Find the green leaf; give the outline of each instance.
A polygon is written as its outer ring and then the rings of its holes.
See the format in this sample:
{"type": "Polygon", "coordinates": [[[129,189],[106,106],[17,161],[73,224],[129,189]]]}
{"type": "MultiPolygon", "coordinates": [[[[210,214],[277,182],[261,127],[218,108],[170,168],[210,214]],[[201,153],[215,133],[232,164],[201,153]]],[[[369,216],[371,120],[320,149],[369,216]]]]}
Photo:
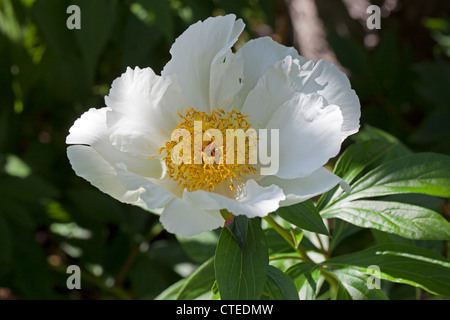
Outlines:
{"type": "MultiPolygon", "coordinates": [[[[388,233],[373,229],[372,232],[371,232],[377,244],[394,244],[415,245],[415,241],[410,239],[406,239],[403,237],[394,234],[388,233]]],[[[437,241],[430,241],[434,243],[437,241]]]]}
{"type": "Polygon", "coordinates": [[[177,296],[180,291],[184,286],[187,280],[188,279],[180,279],[180,280],[176,282],[161,292],[154,300],[176,300],[177,296]]]}
{"type": "MultiPolygon", "coordinates": [[[[379,129],[367,126],[357,134],[351,138],[357,141],[348,147],[339,158],[334,168],[334,173],[350,184],[359,176],[367,170],[375,167],[394,159],[410,154],[412,152],[406,147],[395,137],[379,129]]],[[[323,194],[320,198],[316,205],[319,211],[330,203],[343,193],[343,189],[338,186],[323,194]]]]}
{"type": "Polygon", "coordinates": [[[296,288],[291,278],[277,268],[273,266],[269,265],[267,278],[266,283],[264,290],[263,297],[264,299],[277,300],[298,300],[299,296],[296,288]]]}
{"type": "Polygon", "coordinates": [[[203,294],[210,292],[215,280],[214,264],[214,260],[215,259],[211,258],[198,268],[184,283],[181,289],[178,293],[176,297],[177,300],[188,300],[197,298],[203,294]]]}
{"type": "Polygon", "coordinates": [[[248,220],[244,217],[238,216],[230,226],[223,228],[220,236],[215,255],[214,261],[216,280],[218,284],[221,299],[228,300],[260,299],[267,277],[268,263],[268,251],[266,239],[260,225],[260,221],[256,218],[248,220]],[[247,228],[244,233],[241,227],[247,223],[247,228]],[[239,230],[238,234],[235,233],[239,230]]]}
{"type": "Polygon", "coordinates": [[[371,228],[390,233],[396,234],[409,239],[445,240],[450,238],[450,223],[444,219],[441,215],[433,211],[419,206],[396,202],[361,200],[348,202],[339,202],[331,208],[324,210],[322,216],[325,218],[339,218],[355,225],[366,228],[371,228]]]}
{"type": "Polygon", "coordinates": [[[321,287],[321,283],[319,282],[320,272],[320,268],[314,268],[314,269],[305,273],[300,277],[298,282],[299,284],[299,295],[301,300],[315,300],[321,287]]]}
{"type": "Polygon", "coordinates": [[[387,300],[388,298],[381,289],[377,288],[371,288],[368,283],[372,279],[369,276],[357,270],[350,268],[343,268],[339,269],[331,270],[331,272],[336,278],[339,282],[339,286],[337,296],[337,300],[387,300]]]}
{"type": "Polygon", "coordinates": [[[332,252],[342,241],[356,233],[362,229],[359,227],[342,220],[336,219],[334,222],[334,226],[332,230],[331,240],[330,243],[329,248],[329,252],[332,252]]]}
{"type": "Polygon", "coordinates": [[[351,183],[364,169],[395,149],[398,145],[394,142],[383,140],[368,140],[353,144],[348,147],[339,158],[334,169],[334,173],[340,177],[348,183],[351,183]]]}
{"type": "Polygon", "coordinates": [[[398,283],[403,283],[422,288],[430,293],[450,296],[450,263],[437,253],[431,250],[417,247],[395,244],[387,244],[377,246],[358,252],[333,258],[323,263],[329,270],[351,268],[366,274],[371,274],[371,269],[375,266],[380,269],[379,276],[382,279],[398,283]]]}
{"type": "Polygon", "coordinates": [[[245,249],[244,248],[247,236],[248,224],[249,219],[245,216],[239,216],[234,219],[234,223],[229,226],[231,227],[229,227],[232,232],[232,234],[240,246],[243,251],[245,249]]]}
{"type": "Polygon", "coordinates": [[[450,197],[450,156],[433,153],[416,153],[390,161],[369,172],[353,184],[351,192],[343,195],[339,197],[339,201],[344,199],[348,201],[364,198],[404,193],[419,193],[442,197],[450,197]]]}
{"type": "Polygon", "coordinates": [[[316,264],[309,262],[303,262],[292,266],[286,270],[286,274],[293,280],[296,287],[299,293],[300,300],[315,300],[318,293],[321,285],[319,281],[320,271],[316,264]]]}
{"type": "Polygon", "coordinates": [[[187,255],[196,263],[201,264],[208,260],[208,259],[214,255],[218,240],[220,234],[214,230],[215,231],[204,232],[192,237],[187,238],[180,236],[176,236],[178,241],[179,241],[187,255]]]}
{"type": "Polygon", "coordinates": [[[276,212],[280,217],[293,224],[303,229],[322,234],[328,235],[328,231],[319,212],[312,201],[313,200],[308,200],[301,203],[286,207],[280,207],[276,212]]]}

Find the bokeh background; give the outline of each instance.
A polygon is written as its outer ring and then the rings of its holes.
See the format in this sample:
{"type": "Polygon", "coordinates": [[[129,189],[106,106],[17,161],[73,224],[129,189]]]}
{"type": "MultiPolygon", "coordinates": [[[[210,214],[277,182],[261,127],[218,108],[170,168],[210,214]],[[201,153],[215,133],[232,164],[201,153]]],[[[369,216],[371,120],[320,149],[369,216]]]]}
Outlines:
{"type": "MultiPolygon", "coordinates": [[[[132,206],[122,204],[99,191],[73,172],[66,156],[65,138],[71,125],[88,108],[103,106],[111,84],[128,66],[150,67],[158,73],[170,58],[169,49],[174,40],[191,24],[210,16],[233,13],[246,22],[246,29],[236,45],[236,49],[251,38],[270,36],[281,43],[296,47],[301,54],[312,60],[327,59],[338,65],[348,76],[361,101],[363,126],[371,126],[386,131],[415,151],[431,151],[450,154],[450,1],[444,0],[206,0],[86,0],[82,1],[48,0],[0,0],[0,299],[154,299],[167,287],[189,274],[201,263],[213,255],[218,233],[207,233],[194,239],[183,239],[163,231],[157,216],[132,206]],[[82,270],[82,290],[67,290],[67,266],[77,264],[82,270]],[[69,30],[66,26],[67,6],[77,4],[81,10],[81,30],[69,30]],[[381,8],[381,29],[370,30],[365,26],[369,15],[366,10],[373,3],[381,8]]],[[[414,289],[393,293],[394,298],[407,299],[416,297],[414,289]]],[[[449,217],[449,205],[442,205],[437,210],[449,217]]],[[[372,238],[360,235],[360,241],[371,242],[372,238]]]]}

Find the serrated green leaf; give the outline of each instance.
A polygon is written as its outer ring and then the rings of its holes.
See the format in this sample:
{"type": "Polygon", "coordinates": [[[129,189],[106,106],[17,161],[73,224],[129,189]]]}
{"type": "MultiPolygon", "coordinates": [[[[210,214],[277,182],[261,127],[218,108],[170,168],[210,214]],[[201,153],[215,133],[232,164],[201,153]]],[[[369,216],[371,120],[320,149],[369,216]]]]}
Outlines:
{"type": "MultiPolygon", "coordinates": [[[[215,255],[214,261],[216,280],[218,284],[221,299],[228,300],[260,299],[266,280],[268,267],[268,250],[266,240],[258,219],[255,218],[248,220],[247,229],[245,233],[245,242],[239,243],[232,231],[237,221],[243,222],[243,219],[236,219],[228,228],[223,228],[220,236],[215,255]]],[[[239,227],[234,230],[240,230],[240,236],[244,235],[239,227]]]]}
{"type": "Polygon", "coordinates": [[[280,217],[293,224],[303,229],[314,232],[323,234],[328,235],[328,230],[323,221],[323,219],[311,199],[291,206],[285,207],[280,207],[276,212],[280,217]]]}
{"type": "Polygon", "coordinates": [[[291,278],[277,268],[273,266],[269,265],[267,278],[263,296],[264,299],[279,300],[298,300],[299,296],[296,288],[294,283],[291,278]]]}
{"type": "Polygon", "coordinates": [[[445,240],[450,238],[450,223],[437,213],[431,210],[418,206],[396,202],[364,200],[347,202],[340,202],[336,204],[331,208],[324,210],[322,214],[323,218],[339,218],[355,225],[366,228],[371,228],[390,233],[396,234],[409,239],[445,240]]]}
{"type": "Polygon", "coordinates": [[[394,244],[386,244],[369,248],[365,250],[358,252],[333,258],[323,263],[330,270],[346,268],[351,268],[366,274],[371,274],[370,269],[374,266],[380,269],[379,275],[381,279],[399,283],[403,283],[422,288],[433,294],[440,294],[446,296],[450,296],[450,262],[446,261],[444,257],[440,256],[437,252],[427,249],[404,245],[394,244]]]}

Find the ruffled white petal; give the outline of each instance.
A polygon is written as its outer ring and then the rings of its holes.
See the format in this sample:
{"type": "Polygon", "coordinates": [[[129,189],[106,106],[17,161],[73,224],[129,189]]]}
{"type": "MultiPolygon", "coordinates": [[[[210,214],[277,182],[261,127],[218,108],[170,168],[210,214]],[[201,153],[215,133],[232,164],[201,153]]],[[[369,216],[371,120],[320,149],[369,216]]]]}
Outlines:
{"type": "Polygon", "coordinates": [[[211,66],[210,97],[210,103],[211,109],[218,108],[225,110],[230,109],[236,109],[233,103],[236,95],[239,92],[243,85],[243,59],[234,55],[230,50],[227,55],[223,59],[215,61],[211,66]]]}
{"type": "Polygon", "coordinates": [[[359,131],[360,109],[360,103],[355,91],[351,89],[351,85],[347,76],[331,63],[321,59],[314,67],[312,63],[302,66],[302,70],[308,73],[307,77],[301,79],[301,91],[306,94],[311,93],[316,93],[324,97],[329,104],[337,105],[341,110],[343,116],[342,133],[342,141],[348,136],[359,131]]]}
{"type": "Polygon", "coordinates": [[[98,154],[111,164],[122,163],[126,164],[128,170],[145,177],[160,178],[164,172],[160,161],[156,159],[141,159],[136,157],[131,154],[117,150],[110,142],[110,131],[107,126],[106,119],[109,108],[96,109],[92,108],[83,114],[80,118],[76,120],[74,124],[69,130],[69,134],[66,139],[66,143],[71,144],[77,144],[88,145],[95,149],[98,154]]]}
{"type": "Polygon", "coordinates": [[[110,130],[110,138],[113,145],[120,151],[127,152],[144,159],[158,155],[158,151],[171,136],[171,131],[177,126],[179,118],[176,110],[183,110],[187,107],[186,100],[174,77],[163,77],[156,75],[151,68],[140,69],[138,67],[134,69],[127,68],[126,72],[113,82],[109,95],[105,97],[105,103],[110,109],[107,115],[107,123],[110,130]]]}
{"type": "Polygon", "coordinates": [[[92,108],[87,111],[81,115],[81,117],[77,119],[69,130],[69,134],[66,138],[66,144],[76,144],[91,145],[107,137],[106,129],[106,113],[108,110],[107,108],[103,108],[99,109],[92,108]]]}
{"type": "Polygon", "coordinates": [[[235,108],[241,108],[250,91],[255,87],[261,77],[265,74],[269,67],[274,66],[279,62],[283,60],[288,56],[297,61],[301,65],[306,62],[305,58],[299,55],[296,49],[292,47],[287,47],[276,42],[269,37],[264,37],[249,41],[237,51],[236,56],[243,59],[244,63],[243,76],[243,86],[235,101],[235,108]]]}
{"type": "Polygon", "coordinates": [[[293,179],[307,176],[327,163],[329,159],[337,155],[340,149],[341,143],[341,137],[342,115],[338,106],[332,105],[325,105],[323,100],[318,94],[312,94],[306,95],[301,93],[293,96],[293,98],[277,109],[273,116],[266,126],[268,130],[279,129],[279,169],[275,176],[286,179],[293,179]]]}
{"type": "Polygon", "coordinates": [[[123,202],[139,205],[152,210],[164,204],[172,197],[173,193],[155,183],[164,174],[160,159],[141,159],[116,149],[109,139],[109,131],[106,124],[106,116],[108,108],[101,109],[91,109],[83,114],[74,124],[69,131],[70,133],[66,140],[67,143],[76,145],[69,146],[67,152],[69,160],[76,174],[85,179],[102,191],[123,202]]]}
{"type": "Polygon", "coordinates": [[[268,186],[273,184],[279,186],[283,191],[286,196],[286,199],[280,202],[280,206],[289,206],[304,201],[328,191],[343,180],[325,168],[322,167],[305,177],[294,179],[282,179],[275,176],[268,176],[259,181],[259,184],[263,186],[268,186]]]}
{"type": "Polygon", "coordinates": [[[115,170],[96,150],[88,146],[79,145],[68,146],[67,154],[72,167],[76,174],[89,182],[103,192],[122,202],[138,205],[142,205],[142,202],[139,198],[140,194],[139,190],[129,190],[121,184],[115,170]]]}
{"type": "Polygon", "coordinates": [[[301,68],[300,61],[292,58],[290,55],[281,60],[274,65],[267,68],[262,77],[260,77],[255,87],[248,93],[242,111],[244,114],[249,115],[249,121],[255,129],[265,128],[268,122],[272,117],[275,111],[292,98],[299,91],[296,87],[295,81],[301,77],[301,68]]]}
{"type": "Polygon", "coordinates": [[[231,199],[222,195],[208,192],[200,190],[192,192],[184,192],[183,198],[190,202],[197,204],[200,207],[205,210],[215,210],[226,209],[235,215],[244,215],[250,218],[257,217],[263,217],[279,208],[279,202],[285,199],[285,197],[281,189],[274,185],[262,187],[253,180],[251,179],[246,182],[242,194],[236,199],[231,199]]]}
{"type": "Polygon", "coordinates": [[[161,213],[160,221],[167,231],[186,237],[193,236],[202,232],[215,229],[224,225],[225,221],[219,211],[206,211],[191,202],[188,202],[178,198],[176,198],[168,204],[161,213]]]}
{"type": "Polygon", "coordinates": [[[161,180],[153,178],[146,178],[144,177],[129,171],[125,164],[119,162],[115,167],[118,177],[120,183],[129,190],[138,190],[140,193],[140,198],[143,202],[146,209],[153,210],[163,207],[169,202],[176,197],[177,190],[173,187],[173,183],[166,181],[162,182],[161,180]]]}
{"type": "Polygon", "coordinates": [[[210,106],[210,95],[211,69],[212,65],[223,60],[227,55],[231,47],[237,40],[244,28],[244,24],[240,18],[238,21],[234,15],[226,15],[213,18],[209,18],[204,21],[200,21],[192,25],[180,36],[176,40],[170,50],[172,58],[166,65],[162,72],[162,76],[172,75],[176,75],[179,83],[188,100],[189,105],[199,111],[209,112],[213,108],[218,106],[210,106]]]}

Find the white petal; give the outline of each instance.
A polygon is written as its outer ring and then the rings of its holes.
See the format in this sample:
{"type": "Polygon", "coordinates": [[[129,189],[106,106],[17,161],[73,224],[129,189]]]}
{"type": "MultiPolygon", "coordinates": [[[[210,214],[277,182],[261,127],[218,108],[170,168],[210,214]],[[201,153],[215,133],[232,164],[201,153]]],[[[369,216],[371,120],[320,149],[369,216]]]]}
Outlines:
{"type": "Polygon", "coordinates": [[[158,180],[163,175],[161,161],[157,159],[143,159],[137,158],[128,153],[122,152],[115,148],[110,142],[108,129],[106,125],[106,118],[107,108],[91,109],[83,114],[73,125],[67,138],[67,143],[78,143],[84,145],[77,145],[69,146],[67,152],[70,162],[76,174],[85,179],[99,189],[120,201],[145,207],[152,210],[165,204],[175,196],[171,191],[159,185],[158,180]]]}
{"type": "Polygon", "coordinates": [[[219,211],[209,212],[201,209],[194,204],[178,198],[176,198],[166,206],[161,214],[160,220],[165,229],[170,232],[186,237],[193,236],[202,232],[212,230],[223,226],[225,222],[219,211]]]}
{"type": "Polygon", "coordinates": [[[219,108],[225,110],[230,109],[236,109],[233,104],[236,94],[239,92],[243,85],[243,59],[235,56],[230,50],[225,57],[214,62],[211,66],[210,98],[210,105],[212,109],[219,108]]]}
{"type": "Polygon", "coordinates": [[[294,179],[282,179],[275,176],[268,176],[262,179],[259,184],[266,186],[274,184],[282,188],[283,192],[286,196],[286,199],[280,203],[280,206],[287,206],[301,202],[328,191],[343,180],[325,168],[322,167],[305,177],[294,179]]]}
{"type": "Polygon", "coordinates": [[[238,199],[231,199],[219,194],[200,190],[192,192],[184,192],[183,198],[190,202],[195,203],[203,209],[208,210],[215,210],[226,209],[235,215],[245,215],[250,218],[257,217],[263,217],[279,208],[279,202],[285,199],[285,197],[281,189],[274,185],[263,187],[257,184],[254,180],[250,179],[246,183],[243,194],[242,193],[238,199]]]}
{"type": "Polygon", "coordinates": [[[170,188],[171,184],[167,184],[165,180],[162,181],[157,179],[144,177],[129,171],[125,164],[119,163],[115,167],[120,183],[129,190],[139,190],[140,194],[140,199],[145,203],[145,207],[150,210],[153,210],[157,208],[163,207],[171,200],[176,197],[175,192],[177,191],[170,188]]]}
{"type": "Polygon", "coordinates": [[[170,50],[172,58],[166,65],[162,72],[163,76],[176,74],[179,82],[184,93],[187,96],[189,105],[200,111],[210,111],[210,75],[212,63],[223,59],[232,46],[237,40],[244,27],[244,23],[240,19],[236,21],[235,15],[228,15],[205,19],[203,22],[200,21],[190,26],[181,36],[177,38],[170,50]]]}
{"type": "Polygon", "coordinates": [[[75,121],[73,125],[69,130],[69,134],[66,138],[66,144],[78,144],[91,145],[100,140],[106,138],[106,113],[108,110],[107,108],[103,108],[99,109],[92,108],[82,114],[82,116],[75,121]]]}
{"type": "Polygon", "coordinates": [[[75,121],[74,125],[70,128],[69,133],[66,139],[66,143],[71,144],[79,144],[88,145],[95,149],[98,154],[107,162],[113,166],[118,163],[124,163],[130,171],[145,177],[160,178],[162,175],[162,169],[161,162],[156,159],[142,159],[135,157],[128,153],[119,151],[112,145],[109,137],[110,133],[106,123],[106,116],[110,109],[106,108],[96,109],[92,108],[83,114],[80,118],[75,121]]]}
{"type": "Polygon", "coordinates": [[[159,150],[170,137],[172,131],[177,125],[179,121],[176,111],[187,107],[186,100],[174,77],[163,77],[156,75],[151,68],[141,69],[137,68],[128,70],[113,82],[109,95],[105,97],[105,103],[111,109],[107,114],[107,124],[111,131],[111,140],[114,146],[121,151],[132,153],[136,156],[143,158],[147,158],[157,155],[159,150]]]}
{"type": "Polygon", "coordinates": [[[259,80],[266,72],[269,67],[275,65],[280,61],[284,60],[288,55],[299,61],[299,65],[305,63],[307,60],[299,55],[295,48],[291,47],[287,47],[276,42],[269,37],[264,37],[249,41],[237,51],[236,56],[244,60],[243,81],[243,88],[239,93],[236,102],[237,106],[242,105],[249,92],[255,87],[259,80]]]}
{"type": "Polygon", "coordinates": [[[68,146],[67,154],[72,167],[78,176],[82,177],[103,192],[122,202],[141,206],[147,209],[152,210],[163,206],[176,196],[173,193],[158,184],[155,180],[151,180],[135,174],[127,170],[125,164],[119,163],[114,165],[109,162],[98,152],[92,147],[81,145],[68,146]]]}
{"type": "Polygon", "coordinates": [[[272,117],[275,111],[294,96],[297,92],[295,85],[291,78],[300,78],[301,70],[300,61],[294,59],[290,56],[288,56],[271,67],[269,66],[262,77],[260,77],[255,87],[249,93],[245,101],[242,111],[245,115],[249,115],[249,121],[254,128],[265,128],[268,122],[272,117]]]}
{"type": "Polygon", "coordinates": [[[68,147],[67,152],[68,157],[73,169],[77,175],[83,178],[103,192],[108,194],[119,201],[132,204],[140,205],[143,203],[139,199],[140,194],[139,190],[128,190],[121,184],[118,178],[117,173],[113,167],[91,147],[82,145],[74,145],[68,147]]]}
{"type": "Polygon", "coordinates": [[[266,127],[268,129],[279,129],[279,169],[276,175],[281,178],[290,179],[304,177],[326,164],[329,159],[337,155],[340,149],[341,143],[341,135],[342,115],[338,106],[332,105],[324,106],[324,102],[322,98],[316,94],[305,95],[301,93],[296,95],[276,111],[266,127]]]}
{"type": "Polygon", "coordinates": [[[343,116],[342,133],[342,141],[348,136],[355,133],[359,130],[360,108],[359,100],[354,90],[351,89],[351,85],[347,76],[331,63],[321,59],[311,70],[311,64],[303,66],[304,71],[310,69],[308,76],[301,80],[302,84],[301,91],[306,94],[311,93],[317,93],[324,97],[329,104],[337,105],[341,110],[343,116]]]}

